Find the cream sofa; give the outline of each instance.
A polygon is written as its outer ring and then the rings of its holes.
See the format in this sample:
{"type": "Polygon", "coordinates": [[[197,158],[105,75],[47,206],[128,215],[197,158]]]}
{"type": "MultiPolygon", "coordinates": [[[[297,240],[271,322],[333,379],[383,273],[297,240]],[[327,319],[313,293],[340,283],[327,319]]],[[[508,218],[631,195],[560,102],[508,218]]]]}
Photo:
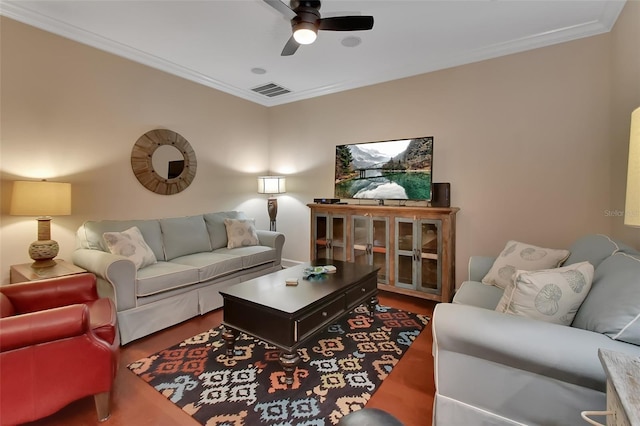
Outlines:
{"type": "Polygon", "coordinates": [[[434,426],[482,425],[582,425],[581,411],[606,410],[606,377],[598,356],[598,349],[603,348],[640,357],[640,253],[603,235],[588,235],[576,241],[570,248],[570,255],[564,266],[587,261],[595,267],[593,284],[570,325],[562,325],[494,311],[503,294],[502,289],[481,282],[492,266],[495,258],[471,257],[469,267],[469,278],[456,293],[452,303],[443,303],[436,306],[433,316],[433,329],[436,391],[434,403],[434,426]]]}
{"type": "Polygon", "coordinates": [[[77,231],[77,246],[71,257],[75,264],[95,274],[98,278],[98,284],[100,295],[112,298],[116,304],[121,343],[125,344],[198,315],[223,307],[223,300],[218,291],[231,285],[281,269],[281,256],[285,238],[282,233],[257,230],[258,245],[242,246],[229,249],[224,219],[247,219],[243,212],[227,212],[217,212],[185,217],[142,220],[110,220],[85,222],[77,231]],[[154,253],[157,262],[137,269],[133,261],[127,257],[111,254],[103,235],[107,232],[121,232],[135,226],[139,229],[146,243],[154,253]]]}

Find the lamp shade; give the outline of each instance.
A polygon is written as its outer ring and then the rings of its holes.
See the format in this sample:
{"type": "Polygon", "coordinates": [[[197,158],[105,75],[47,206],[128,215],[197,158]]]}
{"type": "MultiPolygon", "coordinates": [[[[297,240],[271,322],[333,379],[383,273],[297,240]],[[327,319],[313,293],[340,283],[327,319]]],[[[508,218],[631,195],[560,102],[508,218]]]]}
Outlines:
{"type": "Polygon", "coordinates": [[[317,29],[315,25],[311,23],[305,22],[298,22],[294,27],[293,37],[298,44],[305,45],[312,44],[316,40],[317,36],[317,29]]]}
{"type": "Polygon", "coordinates": [[[640,227],[640,107],[632,111],[629,148],[626,199],[624,221],[624,225],[640,227]]]}
{"type": "Polygon", "coordinates": [[[278,194],[286,192],[285,177],[283,176],[262,176],[258,178],[258,193],[265,194],[278,194]]]}
{"type": "Polygon", "coordinates": [[[71,183],[65,183],[42,181],[14,181],[10,210],[10,215],[37,216],[46,216],[71,215],[71,183]]]}

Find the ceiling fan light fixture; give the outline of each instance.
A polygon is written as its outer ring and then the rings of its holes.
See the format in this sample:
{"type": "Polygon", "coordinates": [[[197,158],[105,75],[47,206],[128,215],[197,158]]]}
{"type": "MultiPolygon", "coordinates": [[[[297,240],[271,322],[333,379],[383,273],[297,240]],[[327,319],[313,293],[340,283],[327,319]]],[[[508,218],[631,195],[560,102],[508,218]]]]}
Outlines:
{"type": "Polygon", "coordinates": [[[294,29],[293,36],[296,42],[302,45],[312,44],[316,40],[317,36],[317,28],[311,23],[303,22],[297,23],[294,29]]]}
{"type": "MultiPolygon", "coordinates": [[[[318,30],[333,31],[357,31],[372,30],[374,21],[373,16],[363,16],[359,15],[349,16],[334,16],[326,18],[321,18],[320,10],[321,6],[321,0],[290,0],[290,6],[285,5],[284,0],[262,0],[286,17],[290,21],[292,29],[292,34],[287,41],[281,53],[281,56],[290,56],[294,54],[301,45],[310,44],[316,41],[318,30]]],[[[343,40],[344,45],[350,47],[355,47],[362,41],[356,37],[343,40]]]]}

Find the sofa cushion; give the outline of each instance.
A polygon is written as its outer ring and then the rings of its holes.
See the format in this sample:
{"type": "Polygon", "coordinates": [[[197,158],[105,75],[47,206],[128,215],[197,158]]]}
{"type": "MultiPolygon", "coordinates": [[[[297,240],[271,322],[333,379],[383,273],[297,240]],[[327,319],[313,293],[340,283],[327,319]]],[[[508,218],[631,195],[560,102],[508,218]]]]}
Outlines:
{"type": "Polygon", "coordinates": [[[215,253],[228,254],[241,257],[243,268],[245,269],[271,262],[277,261],[277,252],[274,248],[263,246],[248,246],[246,247],[242,247],[231,249],[224,248],[213,251],[215,253]]]}
{"type": "Polygon", "coordinates": [[[155,263],[157,260],[152,250],[145,241],[139,229],[135,226],[121,232],[106,232],[102,235],[109,250],[113,254],[120,255],[129,258],[136,266],[136,270],[155,263]]]}
{"type": "Polygon", "coordinates": [[[604,333],[613,339],[640,345],[640,256],[634,256],[624,253],[616,253],[601,262],[595,272],[592,288],[589,294],[578,311],[574,320],[572,326],[600,333],[604,333]]]}
{"type": "Polygon", "coordinates": [[[211,244],[213,250],[228,246],[227,245],[227,234],[226,227],[224,223],[224,219],[246,219],[245,213],[238,211],[229,211],[224,212],[208,213],[203,215],[210,238],[211,244]]]}
{"type": "Polygon", "coordinates": [[[110,252],[102,235],[106,232],[121,232],[134,226],[139,229],[146,243],[153,251],[157,260],[164,260],[164,256],[162,236],[159,221],[154,219],[148,220],[128,220],[122,221],[118,220],[88,221],[83,224],[78,230],[77,235],[80,248],[100,250],[106,252],[110,252]]]}
{"type": "Polygon", "coordinates": [[[569,265],[586,261],[592,264],[595,269],[602,261],[620,250],[621,246],[606,235],[595,234],[593,235],[587,235],[580,238],[573,243],[569,249],[570,253],[569,258],[565,261],[564,265],[569,265]]]}
{"type": "Polygon", "coordinates": [[[555,268],[564,262],[570,254],[568,250],[544,248],[512,240],[507,242],[506,246],[501,253],[496,259],[493,265],[487,274],[481,281],[486,284],[494,285],[503,289],[512,281],[513,274],[518,270],[523,270],[528,271],[555,268]]]}
{"type": "Polygon", "coordinates": [[[495,310],[501,312],[564,325],[571,325],[577,311],[590,290],[594,273],[594,267],[588,262],[579,263],[559,268],[536,271],[517,271],[512,282],[507,286],[502,297],[495,310]]]}
{"type": "Polygon", "coordinates": [[[139,270],[137,275],[136,282],[137,286],[136,295],[138,297],[148,296],[170,290],[194,284],[199,282],[199,276],[198,269],[187,265],[183,265],[171,262],[166,262],[162,261],[139,270]]]}
{"type": "Polygon", "coordinates": [[[227,233],[227,248],[232,249],[237,247],[250,246],[254,246],[259,244],[259,240],[256,231],[254,219],[226,219],[224,221],[227,233]]]}
{"type": "MultiPolygon", "coordinates": [[[[588,331],[511,315],[507,315],[491,310],[458,304],[440,303],[435,306],[433,317],[433,327],[434,343],[438,351],[449,351],[514,368],[514,372],[520,370],[533,372],[539,375],[605,392],[605,374],[597,355],[597,348],[605,348],[640,356],[640,347],[612,340],[601,334],[588,331]]],[[[505,395],[504,403],[509,403],[509,395],[505,395]]]]}
{"type": "Polygon", "coordinates": [[[205,222],[202,215],[195,216],[160,219],[160,222],[164,244],[165,258],[168,261],[178,257],[194,253],[205,252],[211,251],[211,246],[205,222]]]}
{"type": "Polygon", "coordinates": [[[236,255],[208,252],[202,252],[176,258],[170,262],[191,266],[198,269],[199,277],[199,281],[202,282],[213,279],[242,270],[243,266],[242,258],[236,255]]]}

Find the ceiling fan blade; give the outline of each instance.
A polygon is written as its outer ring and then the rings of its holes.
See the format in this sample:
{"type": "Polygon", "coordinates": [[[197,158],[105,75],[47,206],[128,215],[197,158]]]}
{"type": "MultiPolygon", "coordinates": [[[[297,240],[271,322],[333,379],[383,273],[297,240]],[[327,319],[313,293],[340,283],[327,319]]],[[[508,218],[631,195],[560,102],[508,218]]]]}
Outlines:
{"type": "Polygon", "coordinates": [[[296,42],[292,35],[291,36],[284,47],[282,51],[281,56],[290,56],[294,54],[296,52],[300,45],[296,42]]]}
{"type": "Polygon", "coordinates": [[[290,20],[296,17],[296,13],[286,5],[282,2],[279,0],[263,0],[264,2],[268,4],[290,20]]]}
{"type": "Polygon", "coordinates": [[[371,16],[340,16],[336,17],[321,18],[319,26],[319,30],[346,31],[352,31],[369,30],[373,28],[374,18],[371,16]]]}

